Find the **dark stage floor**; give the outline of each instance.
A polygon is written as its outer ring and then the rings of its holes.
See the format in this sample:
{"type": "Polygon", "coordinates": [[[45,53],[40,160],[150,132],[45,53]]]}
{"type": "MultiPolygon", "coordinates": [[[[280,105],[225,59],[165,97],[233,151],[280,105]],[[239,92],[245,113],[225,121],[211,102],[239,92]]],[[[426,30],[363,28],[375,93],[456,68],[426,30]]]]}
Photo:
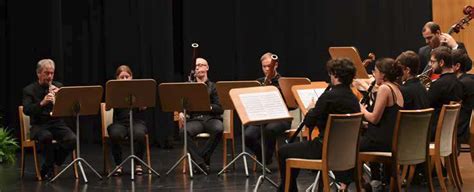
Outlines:
{"type": "MultiPolygon", "coordinates": [[[[129,165],[125,170],[126,174],[120,177],[113,177],[108,179],[100,180],[89,170],[85,169],[90,183],[85,184],[82,179],[75,180],[72,173],[72,169],[64,174],[54,183],[42,182],[36,181],[33,164],[33,159],[31,153],[27,153],[25,177],[20,179],[20,170],[17,164],[9,166],[5,165],[0,165],[0,191],[23,191],[27,192],[40,191],[151,191],[252,191],[256,184],[260,171],[254,173],[250,169],[250,176],[246,178],[243,167],[243,161],[239,159],[235,170],[231,170],[221,176],[217,176],[217,172],[222,168],[222,150],[221,145],[215,152],[211,162],[212,172],[210,176],[196,175],[192,180],[181,172],[181,166],[166,177],[165,173],[174,163],[181,156],[182,148],[176,145],[174,149],[167,150],[154,147],[151,148],[152,160],[152,167],[162,175],[160,177],[145,175],[136,177],[134,182],[131,181],[128,173],[129,165]]],[[[474,191],[474,169],[468,154],[462,154],[460,158],[460,164],[464,182],[463,191],[474,191]]],[[[102,172],[103,159],[100,145],[82,145],[82,156],[96,168],[100,172],[102,172]]],[[[309,171],[302,171],[298,179],[300,191],[302,191],[314,181],[315,174],[309,171]]],[[[275,159],[270,167],[274,173],[268,176],[277,183],[279,183],[278,171],[275,159]]],[[[266,181],[261,187],[259,191],[275,191],[275,188],[266,181]]],[[[409,191],[427,191],[426,186],[415,186],[409,191]]],[[[236,152],[240,152],[240,147],[236,146],[236,152]]],[[[435,183],[435,187],[439,188],[438,183],[435,183]]],[[[124,147],[126,151],[129,149],[124,147]]]]}

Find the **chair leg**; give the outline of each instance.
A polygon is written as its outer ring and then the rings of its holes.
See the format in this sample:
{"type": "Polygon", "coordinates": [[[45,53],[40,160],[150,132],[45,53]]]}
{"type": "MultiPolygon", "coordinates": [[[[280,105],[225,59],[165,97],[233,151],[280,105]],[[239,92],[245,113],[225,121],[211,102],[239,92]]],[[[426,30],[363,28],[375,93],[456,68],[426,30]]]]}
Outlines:
{"type": "Polygon", "coordinates": [[[355,172],[353,176],[355,177],[356,191],[362,191],[362,177],[363,173],[362,168],[362,163],[357,157],[356,168],[354,170],[355,172]]]}
{"type": "Polygon", "coordinates": [[[21,172],[20,177],[23,178],[24,174],[25,161],[24,161],[25,159],[24,154],[24,150],[25,150],[23,146],[21,146],[21,155],[20,170],[21,172]]]}
{"type": "MultiPolygon", "coordinates": [[[[231,150],[232,148],[232,159],[236,158],[235,157],[235,145],[234,138],[231,138],[232,142],[231,140],[232,145],[231,150]]],[[[235,170],[235,162],[233,165],[233,170],[235,170]]]]}
{"type": "Polygon", "coordinates": [[[428,182],[429,187],[429,191],[432,192],[436,191],[434,189],[432,175],[431,169],[432,171],[431,161],[431,157],[427,157],[427,159],[424,164],[425,168],[425,176],[428,182]]]}
{"type": "Polygon", "coordinates": [[[402,188],[401,186],[402,182],[400,170],[398,165],[394,165],[392,169],[396,169],[391,171],[394,173],[392,176],[394,178],[394,182],[396,189],[396,191],[402,192],[402,188]]]}
{"type": "MultiPolygon", "coordinates": [[[[77,163],[74,163],[74,175],[76,179],[79,179],[78,170],[77,163]]],[[[73,162],[77,157],[77,153],[75,149],[72,154],[72,158],[73,162]]]]}
{"type": "Polygon", "coordinates": [[[436,171],[438,178],[440,186],[442,191],[447,191],[446,185],[445,183],[445,179],[442,173],[442,169],[441,160],[439,156],[436,156],[432,159],[436,169],[436,171]]]}
{"type": "Polygon", "coordinates": [[[291,168],[289,164],[287,163],[289,162],[287,162],[285,170],[286,170],[285,173],[285,192],[289,192],[290,187],[291,175],[291,168]]]}
{"type": "MultiPolygon", "coordinates": [[[[407,190],[409,188],[411,183],[413,179],[414,174],[416,165],[410,165],[409,168],[408,176],[406,184],[406,185],[407,190]]],[[[407,165],[406,167],[408,167],[407,165]]],[[[404,178],[403,176],[402,178],[404,178]]]]}
{"type": "MultiPolygon", "coordinates": [[[[146,148],[147,162],[148,166],[152,167],[151,164],[151,159],[150,150],[149,139],[148,135],[145,135],[146,144],[146,148]]],[[[152,173],[150,169],[148,169],[148,173],[150,174],[152,173]]]]}
{"type": "Polygon", "coordinates": [[[452,156],[455,154],[451,154],[450,156],[446,157],[445,158],[446,165],[450,179],[449,179],[450,181],[453,185],[455,187],[459,190],[457,191],[461,191],[461,185],[457,177],[456,172],[455,166],[451,156],[452,156]]]}
{"type": "Polygon", "coordinates": [[[456,155],[452,154],[451,159],[453,163],[454,167],[455,175],[459,182],[460,186],[464,185],[463,184],[463,182],[462,177],[460,172],[458,159],[456,155]]]}
{"type": "Polygon", "coordinates": [[[36,176],[38,180],[39,181],[43,180],[42,179],[40,172],[38,161],[37,156],[36,145],[33,145],[33,152],[34,160],[35,170],[36,176]]]}
{"type": "Polygon", "coordinates": [[[330,192],[330,187],[331,189],[329,179],[329,171],[327,170],[323,170],[325,171],[321,171],[322,178],[323,182],[323,191],[326,192],[330,192]]]}
{"type": "Polygon", "coordinates": [[[106,142],[107,141],[103,141],[102,143],[103,149],[103,171],[105,175],[109,175],[108,174],[110,170],[108,169],[110,168],[109,165],[109,153],[108,146],[106,142]]]}
{"type": "Polygon", "coordinates": [[[227,140],[223,135],[222,143],[223,141],[223,169],[227,164],[227,140]]]}
{"type": "Polygon", "coordinates": [[[407,178],[408,168],[409,170],[409,165],[401,165],[400,167],[402,168],[401,179],[403,179],[407,178]]]}

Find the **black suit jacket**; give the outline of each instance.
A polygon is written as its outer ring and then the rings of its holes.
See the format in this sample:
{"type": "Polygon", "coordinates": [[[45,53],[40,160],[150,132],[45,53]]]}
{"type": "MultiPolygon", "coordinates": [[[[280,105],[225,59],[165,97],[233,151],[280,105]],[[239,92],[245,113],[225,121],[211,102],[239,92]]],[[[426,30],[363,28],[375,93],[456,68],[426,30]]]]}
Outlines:
{"type": "MultiPolygon", "coordinates": [[[[418,52],[418,54],[420,58],[420,67],[418,73],[419,74],[426,70],[428,66],[428,61],[430,60],[432,48],[427,45],[422,47],[421,47],[418,52]]],[[[456,49],[462,49],[466,51],[467,53],[467,51],[464,44],[459,42],[458,43],[458,48],[456,49]]],[[[472,67],[472,64],[468,66],[466,66],[468,72],[472,67]]]]}

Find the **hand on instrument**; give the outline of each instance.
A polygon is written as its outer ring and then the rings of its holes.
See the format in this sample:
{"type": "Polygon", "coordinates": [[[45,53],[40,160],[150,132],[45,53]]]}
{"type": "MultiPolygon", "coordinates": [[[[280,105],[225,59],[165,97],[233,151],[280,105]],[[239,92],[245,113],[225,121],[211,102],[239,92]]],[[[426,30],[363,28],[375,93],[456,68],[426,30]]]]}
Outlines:
{"type": "Polygon", "coordinates": [[[53,103],[54,105],[55,99],[54,94],[52,93],[48,93],[43,99],[40,103],[41,106],[44,106],[50,103],[53,103]]]}
{"type": "Polygon", "coordinates": [[[180,112],[178,116],[179,116],[178,119],[179,117],[178,124],[179,122],[179,127],[180,129],[184,127],[184,117],[185,119],[184,113],[180,112]]]}
{"type": "Polygon", "coordinates": [[[457,48],[458,45],[454,38],[450,35],[446,33],[442,33],[440,36],[440,39],[441,43],[446,43],[449,47],[453,49],[456,48],[457,48]]]}

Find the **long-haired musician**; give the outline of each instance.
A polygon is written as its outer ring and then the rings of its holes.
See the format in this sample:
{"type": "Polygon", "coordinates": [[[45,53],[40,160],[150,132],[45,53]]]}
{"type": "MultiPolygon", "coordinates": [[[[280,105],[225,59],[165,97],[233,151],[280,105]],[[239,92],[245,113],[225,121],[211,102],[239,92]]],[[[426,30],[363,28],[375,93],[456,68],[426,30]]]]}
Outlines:
{"type": "MultiPolygon", "coordinates": [[[[121,142],[127,138],[129,134],[130,118],[129,113],[129,109],[114,109],[113,116],[113,123],[107,127],[107,130],[111,140],[111,150],[114,160],[115,164],[118,165],[122,162],[122,155],[121,142]]],[[[142,108],[133,110],[133,120],[134,148],[136,156],[141,159],[143,158],[146,146],[145,139],[145,135],[147,131],[146,124],[142,119],[141,121],[139,112],[144,110],[146,108],[142,108]]],[[[117,80],[129,80],[133,79],[133,73],[131,69],[126,65],[120,65],[116,70],[115,76],[117,80]]],[[[135,173],[138,175],[143,175],[143,169],[140,164],[135,164],[135,173]]],[[[119,167],[115,173],[115,176],[118,176],[122,174],[122,167],[119,167]]]]}
{"type": "MultiPolygon", "coordinates": [[[[320,132],[319,137],[311,141],[307,141],[296,143],[286,144],[279,149],[279,162],[280,170],[284,170],[287,158],[295,158],[318,159],[322,157],[322,144],[324,134],[324,130],[329,114],[338,114],[355,113],[360,112],[360,108],[357,97],[352,92],[350,86],[355,75],[356,70],[353,64],[350,60],[342,58],[328,61],[326,65],[331,81],[331,87],[319,97],[314,107],[309,110],[305,117],[304,124],[308,127],[318,127],[320,132]]],[[[299,171],[293,168],[292,173],[293,176],[290,183],[290,191],[298,191],[296,180],[297,175],[299,171]]],[[[342,182],[341,188],[345,188],[349,184],[351,180],[347,180],[346,177],[339,177],[338,172],[335,172],[336,178],[340,182],[342,182]]],[[[280,171],[281,185],[280,183],[279,191],[283,191],[285,182],[285,171],[280,171]]]]}
{"type": "MultiPolygon", "coordinates": [[[[402,66],[400,65],[392,59],[388,58],[384,58],[376,61],[375,69],[373,73],[376,82],[379,86],[373,111],[366,110],[366,106],[361,105],[361,111],[364,115],[364,117],[369,123],[366,133],[360,138],[360,151],[391,151],[392,137],[398,111],[404,107],[404,99],[397,81],[401,78],[403,71],[402,66]]],[[[370,182],[372,188],[376,188],[381,185],[381,176],[379,171],[379,164],[373,163],[370,164],[372,175],[372,182],[370,182]]]]}
{"type": "Polygon", "coordinates": [[[37,65],[36,72],[38,80],[25,87],[23,90],[23,101],[24,113],[30,116],[31,127],[30,132],[31,138],[38,141],[44,157],[44,161],[40,173],[43,180],[47,180],[52,179],[53,173],[54,165],[60,166],[68,155],[75,147],[76,136],[61,118],[51,117],[50,113],[52,112],[55,99],[55,94],[62,85],[61,82],[53,81],[55,72],[55,64],[53,60],[49,59],[41,59],[37,65]],[[53,144],[51,140],[56,140],[58,144],[53,144]]]}

